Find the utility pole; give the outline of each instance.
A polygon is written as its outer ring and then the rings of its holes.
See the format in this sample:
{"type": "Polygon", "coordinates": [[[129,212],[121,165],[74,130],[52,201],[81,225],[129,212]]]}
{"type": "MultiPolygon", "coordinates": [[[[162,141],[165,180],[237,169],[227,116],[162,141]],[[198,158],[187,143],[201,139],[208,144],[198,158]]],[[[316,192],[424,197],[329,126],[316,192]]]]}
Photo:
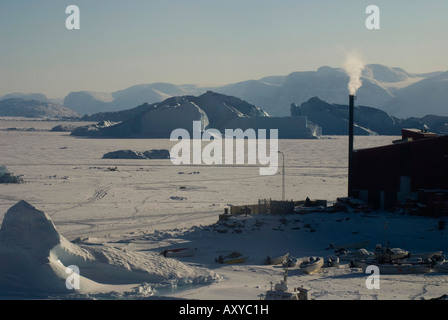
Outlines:
{"type": "Polygon", "coordinates": [[[282,156],[282,201],[285,201],[285,160],[283,152],[279,151],[278,151],[282,156]]]}

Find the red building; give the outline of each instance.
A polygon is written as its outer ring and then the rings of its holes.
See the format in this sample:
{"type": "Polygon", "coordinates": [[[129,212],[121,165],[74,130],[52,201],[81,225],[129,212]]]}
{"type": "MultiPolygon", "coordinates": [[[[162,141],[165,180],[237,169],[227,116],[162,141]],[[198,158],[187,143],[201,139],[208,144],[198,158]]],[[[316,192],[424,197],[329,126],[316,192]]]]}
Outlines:
{"type": "MultiPolygon", "coordinates": [[[[353,155],[352,191],[355,196],[370,203],[375,208],[391,208],[399,204],[403,205],[412,198],[416,201],[421,200],[423,190],[436,192],[441,196],[440,201],[448,203],[448,136],[438,136],[433,133],[411,129],[402,129],[402,140],[395,141],[390,145],[368,149],[356,150],[353,155]]],[[[439,215],[437,212],[432,214],[439,215]]]]}

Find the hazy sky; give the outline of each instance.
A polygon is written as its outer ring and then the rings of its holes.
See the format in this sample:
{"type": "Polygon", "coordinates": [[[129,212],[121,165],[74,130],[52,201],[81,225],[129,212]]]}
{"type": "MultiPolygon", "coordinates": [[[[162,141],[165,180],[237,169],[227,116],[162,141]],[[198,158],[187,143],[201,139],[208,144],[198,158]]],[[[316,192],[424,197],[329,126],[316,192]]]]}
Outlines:
{"type": "Polygon", "coordinates": [[[62,98],[71,91],[90,91],[111,92],[137,84],[159,82],[217,85],[264,77],[271,75],[285,75],[295,71],[312,71],[323,65],[341,68],[346,51],[357,50],[366,63],[379,63],[403,68],[416,73],[448,70],[448,0],[384,0],[379,1],[347,0],[130,0],[86,0],[82,1],[48,0],[0,0],[0,95],[15,92],[41,92],[52,98],[62,98]],[[367,5],[376,4],[380,10],[380,30],[368,30],[365,25],[367,5]],[[80,30],[68,30],[65,25],[67,5],[78,5],[80,12],[80,30]]]}

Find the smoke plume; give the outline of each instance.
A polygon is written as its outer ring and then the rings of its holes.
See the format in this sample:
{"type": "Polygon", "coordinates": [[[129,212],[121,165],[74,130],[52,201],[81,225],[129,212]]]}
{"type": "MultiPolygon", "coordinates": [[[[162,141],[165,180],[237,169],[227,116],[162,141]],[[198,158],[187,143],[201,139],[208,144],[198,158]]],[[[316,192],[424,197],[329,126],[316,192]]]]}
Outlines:
{"type": "Polygon", "coordinates": [[[348,88],[350,95],[355,95],[357,90],[362,86],[361,74],[364,68],[364,64],[361,59],[357,52],[350,52],[346,55],[346,59],[344,63],[344,69],[350,79],[349,81],[348,88]]]}

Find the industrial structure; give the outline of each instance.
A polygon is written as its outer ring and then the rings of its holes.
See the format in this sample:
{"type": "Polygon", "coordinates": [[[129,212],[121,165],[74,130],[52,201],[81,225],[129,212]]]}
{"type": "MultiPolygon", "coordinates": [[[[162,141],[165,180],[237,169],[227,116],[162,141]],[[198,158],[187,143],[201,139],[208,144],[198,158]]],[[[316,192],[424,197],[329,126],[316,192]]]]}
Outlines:
{"type": "Polygon", "coordinates": [[[448,136],[439,136],[426,130],[402,129],[402,139],[393,142],[393,144],[379,147],[357,150],[352,153],[352,159],[349,168],[349,194],[367,202],[372,205],[374,209],[388,209],[400,206],[420,214],[436,216],[448,215],[448,136]]]}

